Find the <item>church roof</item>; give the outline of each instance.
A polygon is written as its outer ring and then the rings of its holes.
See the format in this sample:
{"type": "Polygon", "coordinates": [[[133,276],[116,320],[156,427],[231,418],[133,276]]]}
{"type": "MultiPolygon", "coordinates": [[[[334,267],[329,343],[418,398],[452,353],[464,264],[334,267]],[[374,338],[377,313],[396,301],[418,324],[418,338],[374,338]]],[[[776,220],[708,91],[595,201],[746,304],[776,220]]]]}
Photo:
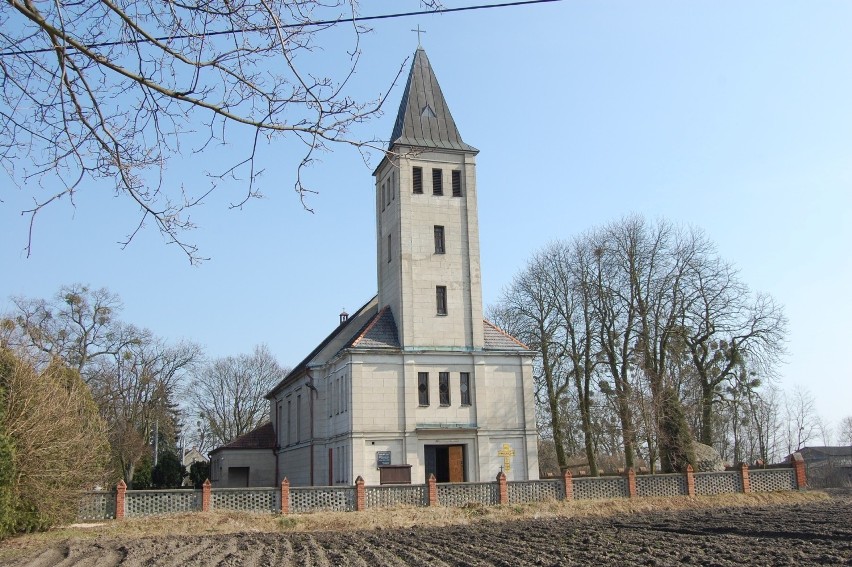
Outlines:
{"type": "Polygon", "coordinates": [[[484,346],[485,350],[530,350],[529,347],[488,321],[484,319],[484,346]]]}
{"type": "Polygon", "coordinates": [[[402,98],[390,142],[390,146],[399,145],[478,152],[477,149],[463,142],[424,49],[417,48],[402,98]]]}
{"type": "Polygon", "coordinates": [[[394,318],[389,306],[386,306],[369,321],[346,347],[375,348],[392,348],[397,349],[400,347],[397,329],[394,318]]]}
{"type": "MultiPolygon", "coordinates": [[[[315,364],[323,364],[338,354],[349,349],[378,349],[392,351],[401,349],[395,318],[389,306],[378,310],[378,298],[375,296],[336,328],[303,360],[295,367],[267,394],[268,398],[274,395],[277,390],[315,364]]],[[[490,322],[483,320],[484,336],[484,351],[529,351],[528,347],[490,322]]]]}

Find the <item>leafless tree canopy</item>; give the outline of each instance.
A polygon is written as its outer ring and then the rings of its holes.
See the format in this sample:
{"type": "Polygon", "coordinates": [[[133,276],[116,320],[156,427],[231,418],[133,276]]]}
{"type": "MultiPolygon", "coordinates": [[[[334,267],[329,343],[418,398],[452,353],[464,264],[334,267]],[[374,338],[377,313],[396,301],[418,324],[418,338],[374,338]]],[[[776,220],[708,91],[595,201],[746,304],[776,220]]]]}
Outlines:
{"type": "Polygon", "coordinates": [[[287,136],[299,138],[306,147],[295,177],[295,189],[303,200],[309,190],[302,182],[301,169],[312,162],[314,153],[342,143],[362,147],[372,142],[354,139],[351,128],[380,111],[384,96],[363,102],[348,95],[348,82],[359,63],[359,37],[367,30],[353,21],[358,9],[356,0],[215,0],[190,3],[118,0],[45,1],[11,0],[0,5],[0,162],[14,182],[32,194],[30,244],[34,218],[48,204],[64,198],[72,200],[94,180],[107,180],[121,198],[130,199],[140,212],[139,223],[129,231],[126,243],[147,223],[155,226],[169,242],[177,243],[193,262],[199,260],[196,247],[184,237],[193,226],[188,212],[225,178],[241,179],[246,189],[233,205],[258,195],[257,178],[263,167],[256,159],[259,144],[287,136]],[[253,142],[234,149],[234,161],[207,173],[209,179],[190,192],[164,176],[170,157],[203,151],[217,144],[226,143],[241,129],[253,142]],[[343,60],[344,73],[326,71],[328,62],[316,56],[326,40],[325,31],[347,26],[350,47],[329,55],[343,60]]]}
{"type": "Polygon", "coordinates": [[[697,439],[720,448],[738,461],[754,454],[765,460],[770,449],[770,436],[778,415],[778,401],[757,391],[763,380],[771,378],[784,348],[786,321],[781,308],[765,295],[751,293],[732,267],[719,258],[703,232],[632,215],[582,235],[569,242],[554,242],[538,252],[518,275],[489,315],[540,353],[535,368],[540,415],[546,432],[553,437],[558,464],[564,468],[570,455],[584,454],[588,472],[597,473],[600,456],[621,454],[626,466],[634,466],[634,454],[653,466],[654,462],[683,464],[683,438],[668,427],[687,417],[697,439]],[[756,438],[746,452],[745,429],[756,438]]]}
{"type": "Polygon", "coordinates": [[[168,343],[149,332],[121,320],[122,303],[118,296],[105,289],[93,289],[80,283],[62,287],[52,299],[14,297],[14,312],[0,318],[0,347],[13,348],[27,355],[39,371],[51,367],[56,360],[73,369],[84,381],[100,415],[108,427],[109,448],[115,471],[131,485],[135,467],[149,452],[155,422],[162,437],[173,442],[180,432],[178,401],[186,379],[202,356],[200,347],[190,342],[168,343]]]}
{"type": "Polygon", "coordinates": [[[199,428],[204,435],[195,440],[199,450],[208,450],[231,441],[235,438],[252,430],[270,419],[269,402],[264,396],[283,379],[289,370],[280,366],[275,358],[264,344],[255,347],[253,353],[215,359],[200,369],[189,384],[186,397],[191,405],[191,411],[199,420],[199,428]]]}

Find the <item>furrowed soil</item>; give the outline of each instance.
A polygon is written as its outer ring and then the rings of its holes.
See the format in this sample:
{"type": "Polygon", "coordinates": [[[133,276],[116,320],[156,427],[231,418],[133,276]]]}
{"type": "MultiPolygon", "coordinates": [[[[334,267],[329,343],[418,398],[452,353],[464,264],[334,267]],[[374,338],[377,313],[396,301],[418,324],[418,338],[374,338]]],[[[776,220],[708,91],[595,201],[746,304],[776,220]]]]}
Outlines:
{"type": "MultiPolygon", "coordinates": [[[[826,498],[764,504],[758,499],[732,507],[701,506],[673,511],[664,506],[616,511],[614,515],[558,513],[536,518],[535,507],[500,507],[534,517],[518,520],[489,516],[489,509],[475,507],[459,513],[466,523],[426,527],[375,527],[343,531],[251,531],[213,534],[137,535],[131,531],[96,533],[22,546],[0,559],[0,565],[29,566],[143,566],[152,565],[175,566],[384,566],[419,565],[439,566],[596,565],[705,565],[709,566],[852,565],[852,496],[845,492],[826,498]]],[[[268,525],[281,530],[293,529],[300,521],[288,516],[268,525]]],[[[14,547],[15,539],[3,545],[14,547]]],[[[178,525],[176,532],[186,531],[178,525]]]]}

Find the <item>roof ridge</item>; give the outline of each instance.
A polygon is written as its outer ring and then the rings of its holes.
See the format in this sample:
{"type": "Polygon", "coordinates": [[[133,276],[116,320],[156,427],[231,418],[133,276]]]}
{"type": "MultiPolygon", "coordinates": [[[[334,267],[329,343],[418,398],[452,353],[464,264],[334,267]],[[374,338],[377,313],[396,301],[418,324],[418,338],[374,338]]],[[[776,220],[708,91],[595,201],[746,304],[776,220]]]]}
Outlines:
{"type": "Polygon", "coordinates": [[[519,340],[493,323],[483,318],[483,322],[491,327],[495,330],[513,341],[523,348],[527,350],[532,350],[530,347],[519,340]]]}
{"type": "Polygon", "coordinates": [[[352,347],[359,345],[358,344],[377,323],[390,306],[386,305],[387,306],[383,307],[365,327],[363,331],[358,335],[356,339],[351,342],[352,347]]]}

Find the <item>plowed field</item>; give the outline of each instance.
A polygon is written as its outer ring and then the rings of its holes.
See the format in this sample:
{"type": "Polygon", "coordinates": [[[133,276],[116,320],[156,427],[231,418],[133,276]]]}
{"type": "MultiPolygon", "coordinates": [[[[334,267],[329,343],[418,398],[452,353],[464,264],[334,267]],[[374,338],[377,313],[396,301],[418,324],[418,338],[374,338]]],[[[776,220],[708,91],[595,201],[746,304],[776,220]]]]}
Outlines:
{"type": "Polygon", "coordinates": [[[331,566],[344,565],[371,566],[427,565],[431,566],[604,565],[706,565],[711,566],[852,565],[852,500],[847,495],[824,501],[805,504],[660,512],[607,518],[549,519],[481,523],[463,526],[341,532],[292,533],[253,533],[206,536],[173,536],[143,537],[120,541],[112,539],[70,540],[3,564],[43,566],[109,566],[114,565],[221,566],[331,566]]]}

